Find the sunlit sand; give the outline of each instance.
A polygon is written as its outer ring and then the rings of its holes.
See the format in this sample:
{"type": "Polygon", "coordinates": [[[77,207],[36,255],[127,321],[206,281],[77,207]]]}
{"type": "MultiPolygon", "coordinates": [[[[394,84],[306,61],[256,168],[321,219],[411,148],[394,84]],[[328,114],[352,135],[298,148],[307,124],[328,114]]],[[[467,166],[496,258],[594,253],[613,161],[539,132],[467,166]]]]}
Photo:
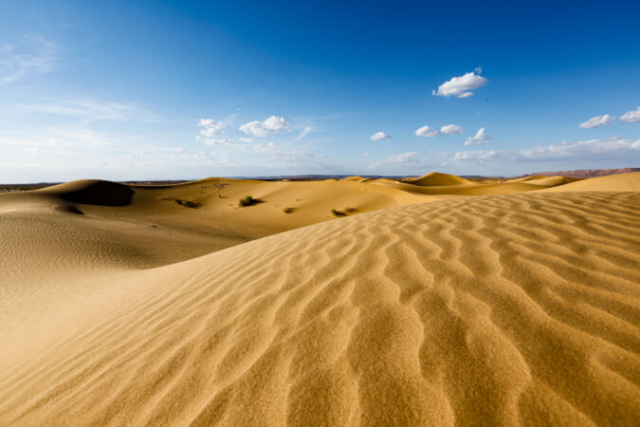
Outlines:
{"type": "Polygon", "coordinates": [[[435,172],[419,178],[401,180],[360,178],[305,182],[249,181],[214,178],[177,185],[139,186],[100,181],[77,181],[35,191],[0,194],[0,425],[314,425],[639,425],[640,414],[640,172],[582,180],[560,176],[527,178],[484,183],[435,172]]]}

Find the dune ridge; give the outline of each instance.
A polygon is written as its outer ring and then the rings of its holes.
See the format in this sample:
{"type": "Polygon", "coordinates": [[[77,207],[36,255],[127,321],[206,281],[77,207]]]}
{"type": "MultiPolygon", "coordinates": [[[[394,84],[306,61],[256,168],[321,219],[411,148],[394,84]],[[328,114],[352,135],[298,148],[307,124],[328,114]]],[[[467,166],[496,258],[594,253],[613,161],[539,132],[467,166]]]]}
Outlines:
{"type": "Polygon", "coordinates": [[[593,178],[618,174],[637,172],[640,172],[640,168],[620,168],[616,169],[604,169],[582,170],[559,171],[549,172],[535,172],[530,175],[537,176],[557,176],[559,175],[564,177],[579,178],[593,178]]]}
{"type": "Polygon", "coordinates": [[[609,192],[613,191],[620,192],[640,192],[640,172],[635,172],[605,176],[572,182],[567,184],[544,190],[547,191],[559,192],[576,191],[604,191],[609,192]]]}
{"type": "Polygon", "coordinates": [[[77,277],[76,301],[60,305],[67,318],[47,309],[40,314],[38,334],[21,335],[29,325],[14,323],[11,330],[0,329],[0,340],[11,340],[0,363],[0,425],[213,425],[468,425],[480,422],[489,425],[637,425],[640,420],[640,270],[640,197],[637,192],[570,192],[558,194],[546,190],[519,194],[467,197],[397,206],[275,234],[189,260],[153,268],[120,270],[88,283],[77,277]]]}
{"type": "Polygon", "coordinates": [[[445,186],[466,185],[473,184],[472,182],[464,178],[453,175],[434,172],[432,172],[416,178],[407,178],[400,181],[416,185],[425,186],[445,186]]]}

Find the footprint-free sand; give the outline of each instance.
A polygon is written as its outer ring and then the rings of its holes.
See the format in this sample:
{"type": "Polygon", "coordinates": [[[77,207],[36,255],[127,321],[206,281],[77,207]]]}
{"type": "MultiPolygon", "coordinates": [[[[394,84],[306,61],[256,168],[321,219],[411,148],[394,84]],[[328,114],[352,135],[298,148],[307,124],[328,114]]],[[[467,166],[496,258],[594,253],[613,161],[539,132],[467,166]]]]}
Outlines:
{"type": "Polygon", "coordinates": [[[0,194],[0,426],[130,425],[321,426],[609,425],[640,426],[640,172],[585,180],[549,177],[501,182],[475,182],[439,173],[406,180],[352,178],[312,182],[241,181],[218,178],[167,186],[135,186],[102,181],[78,181],[36,191],[0,194]],[[241,208],[238,200],[250,195],[258,202],[241,208]]]}

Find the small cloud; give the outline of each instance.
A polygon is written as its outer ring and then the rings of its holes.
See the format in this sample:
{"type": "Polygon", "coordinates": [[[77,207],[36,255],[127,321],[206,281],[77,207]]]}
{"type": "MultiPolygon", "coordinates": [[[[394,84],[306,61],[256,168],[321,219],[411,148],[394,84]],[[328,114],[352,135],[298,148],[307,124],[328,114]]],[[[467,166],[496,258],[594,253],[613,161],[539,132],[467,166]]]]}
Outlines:
{"type": "Polygon", "coordinates": [[[479,66],[475,68],[474,71],[478,74],[482,74],[483,69],[481,69],[483,68],[479,66]]]}
{"type": "Polygon", "coordinates": [[[253,143],[256,141],[252,138],[246,138],[240,137],[237,139],[241,142],[246,143],[253,143]]]}
{"type": "Polygon", "coordinates": [[[309,126],[305,126],[304,130],[302,131],[296,139],[296,141],[300,141],[302,139],[307,135],[313,130],[313,128],[309,126]]]}
{"type": "Polygon", "coordinates": [[[472,96],[473,94],[472,90],[479,88],[487,84],[489,80],[486,78],[479,75],[474,72],[470,72],[461,76],[453,78],[439,86],[437,91],[432,92],[434,96],[442,96],[446,97],[455,96],[459,98],[466,98],[472,96]]]}
{"type": "Polygon", "coordinates": [[[0,83],[9,83],[21,79],[29,74],[41,74],[51,71],[56,63],[58,48],[56,44],[39,36],[24,36],[25,42],[20,52],[15,46],[6,45],[0,51],[0,83]]]}
{"type": "Polygon", "coordinates": [[[484,128],[480,128],[474,136],[467,139],[464,144],[466,146],[486,144],[489,141],[493,139],[492,137],[485,133],[485,128],[483,127],[484,128]]]}
{"type": "Polygon", "coordinates": [[[415,131],[414,133],[416,136],[431,137],[435,137],[439,135],[439,131],[436,129],[429,126],[423,126],[415,131]]]}
{"type": "Polygon", "coordinates": [[[378,132],[376,133],[370,137],[370,140],[374,141],[385,140],[391,139],[391,136],[390,136],[384,132],[378,132]]]}
{"type": "Polygon", "coordinates": [[[442,134],[446,135],[449,134],[458,134],[464,132],[461,126],[453,124],[449,124],[441,127],[439,131],[436,129],[429,126],[424,126],[420,128],[414,132],[416,136],[430,137],[436,137],[442,134]]]}
{"type": "Polygon", "coordinates": [[[596,116],[591,118],[585,122],[579,125],[580,128],[590,129],[599,126],[608,126],[612,124],[616,117],[608,114],[604,114],[606,115],[596,116]]]}
{"type": "Polygon", "coordinates": [[[363,155],[363,157],[369,157],[369,152],[364,152],[363,155]]]}
{"type": "Polygon", "coordinates": [[[463,133],[463,129],[461,126],[453,124],[449,124],[449,125],[442,126],[440,130],[440,133],[445,134],[459,134],[463,133]]]}
{"type": "Polygon", "coordinates": [[[221,121],[217,121],[213,119],[200,119],[197,126],[204,128],[200,132],[201,136],[208,138],[212,137],[216,135],[220,135],[224,132],[221,131],[226,127],[225,123],[221,121]]]}
{"type": "Polygon", "coordinates": [[[240,126],[239,130],[248,135],[251,135],[255,137],[264,137],[270,134],[278,133],[282,130],[291,130],[291,125],[282,117],[272,116],[264,121],[253,121],[240,126]]]}
{"type": "Polygon", "coordinates": [[[635,123],[640,122],[640,108],[639,106],[636,110],[630,111],[624,114],[619,117],[620,121],[630,124],[631,123],[635,123]]]}
{"type": "Polygon", "coordinates": [[[166,147],[162,149],[164,151],[178,153],[183,153],[185,149],[183,148],[185,147],[166,147]]]}
{"type": "Polygon", "coordinates": [[[564,142],[546,145],[540,145],[529,148],[519,150],[518,154],[521,160],[537,161],[546,160],[577,159],[584,159],[589,158],[596,159],[600,159],[607,156],[613,156],[617,155],[621,158],[627,158],[636,154],[640,149],[640,138],[635,140],[622,139],[617,137],[612,137],[607,139],[594,139],[585,141],[569,142],[564,142]]]}

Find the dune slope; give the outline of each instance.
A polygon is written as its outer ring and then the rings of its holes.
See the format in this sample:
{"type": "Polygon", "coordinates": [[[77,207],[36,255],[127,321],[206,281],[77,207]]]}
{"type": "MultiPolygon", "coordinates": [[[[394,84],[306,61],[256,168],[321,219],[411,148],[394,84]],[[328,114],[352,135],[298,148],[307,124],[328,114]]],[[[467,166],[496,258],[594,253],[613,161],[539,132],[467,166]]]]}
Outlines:
{"type": "Polygon", "coordinates": [[[582,180],[553,188],[544,190],[545,191],[561,192],[576,191],[614,191],[627,192],[631,191],[636,192],[640,192],[640,172],[634,172],[600,177],[582,180]]]}
{"type": "Polygon", "coordinates": [[[422,186],[445,186],[466,185],[473,184],[472,182],[464,178],[453,175],[434,172],[432,172],[422,176],[414,178],[407,178],[401,181],[422,186]]]}
{"type": "MultiPolygon", "coordinates": [[[[39,335],[18,334],[29,326],[11,324],[11,345],[4,347],[0,365],[0,424],[5,425],[398,425],[638,425],[640,419],[640,198],[638,193],[610,192],[532,193],[462,198],[396,207],[318,224],[267,237],[176,264],[106,276],[78,290],[74,303],[41,312],[39,335]]],[[[0,339],[10,332],[0,324],[0,339]]]]}

